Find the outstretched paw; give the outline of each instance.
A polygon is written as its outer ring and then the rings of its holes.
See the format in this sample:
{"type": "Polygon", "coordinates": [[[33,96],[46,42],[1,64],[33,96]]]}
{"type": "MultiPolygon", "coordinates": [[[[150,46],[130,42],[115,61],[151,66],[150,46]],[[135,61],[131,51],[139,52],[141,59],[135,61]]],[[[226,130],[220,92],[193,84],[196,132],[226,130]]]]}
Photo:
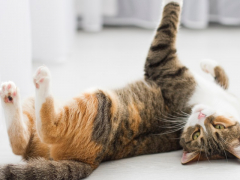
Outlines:
{"type": "Polygon", "coordinates": [[[178,3],[182,8],[183,0],[163,0],[163,4],[164,6],[172,2],[178,3]]]}
{"type": "Polygon", "coordinates": [[[46,66],[42,66],[38,68],[35,74],[33,79],[36,89],[45,89],[45,91],[47,87],[48,88],[51,77],[51,74],[49,70],[46,66]]]}
{"type": "Polygon", "coordinates": [[[1,84],[1,86],[0,95],[3,102],[8,103],[15,103],[18,99],[19,94],[18,89],[15,84],[16,83],[14,83],[10,81],[9,82],[5,82],[1,84]]]}
{"type": "Polygon", "coordinates": [[[210,59],[205,59],[201,61],[200,65],[202,70],[205,72],[211,74],[214,78],[215,76],[215,69],[214,71],[215,67],[217,67],[219,65],[218,62],[215,61],[210,59]]]}

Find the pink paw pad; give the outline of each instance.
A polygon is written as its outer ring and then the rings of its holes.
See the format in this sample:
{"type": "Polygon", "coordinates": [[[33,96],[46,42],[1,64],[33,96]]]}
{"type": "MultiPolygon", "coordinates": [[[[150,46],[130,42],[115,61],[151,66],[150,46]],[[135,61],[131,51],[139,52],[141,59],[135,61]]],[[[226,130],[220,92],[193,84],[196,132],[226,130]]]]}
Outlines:
{"type": "Polygon", "coordinates": [[[14,83],[12,82],[6,82],[1,85],[1,89],[0,93],[2,100],[6,103],[12,103],[14,102],[14,98],[17,97],[18,93],[17,95],[18,90],[14,83]]]}
{"type": "Polygon", "coordinates": [[[17,94],[17,92],[13,92],[13,96],[16,96],[17,94]]]}
{"type": "Polygon", "coordinates": [[[44,66],[40,67],[37,70],[33,80],[34,82],[34,86],[35,84],[36,89],[40,89],[43,83],[44,85],[49,82],[46,80],[48,80],[50,76],[50,74],[48,68],[44,66]]]}
{"type": "Polygon", "coordinates": [[[41,69],[40,68],[37,72],[37,76],[38,75],[41,73],[41,69]]]}
{"type": "Polygon", "coordinates": [[[5,103],[13,103],[13,101],[11,100],[13,100],[11,96],[7,96],[9,97],[5,97],[4,100],[5,103]]]}
{"type": "Polygon", "coordinates": [[[10,83],[7,87],[8,91],[11,87],[11,84],[10,83]]]}
{"type": "Polygon", "coordinates": [[[40,79],[40,82],[43,82],[44,80],[44,78],[40,79]]]}
{"type": "MultiPolygon", "coordinates": [[[[10,95],[4,97],[4,102],[7,103],[13,103],[13,97],[10,95]]],[[[11,95],[16,96],[16,92],[15,92],[11,95]]]]}

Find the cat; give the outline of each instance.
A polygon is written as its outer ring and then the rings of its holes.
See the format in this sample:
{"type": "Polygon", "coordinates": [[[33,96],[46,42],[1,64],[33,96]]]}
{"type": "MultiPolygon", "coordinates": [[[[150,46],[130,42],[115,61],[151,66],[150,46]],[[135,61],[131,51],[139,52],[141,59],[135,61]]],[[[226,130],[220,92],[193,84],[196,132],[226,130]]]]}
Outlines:
{"type": "Polygon", "coordinates": [[[205,60],[201,62],[202,70],[210,74],[215,78],[216,84],[207,81],[195,74],[195,78],[197,83],[197,86],[193,95],[188,103],[192,106],[191,114],[187,120],[180,139],[180,143],[184,150],[183,155],[181,160],[182,164],[188,164],[186,163],[202,160],[231,158],[234,157],[240,159],[240,144],[239,140],[240,136],[240,118],[239,114],[240,106],[240,102],[238,98],[227,91],[229,84],[228,76],[226,74],[224,70],[216,61],[210,60],[205,60]]]}
{"type": "MultiPolygon", "coordinates": [[[[176,36],[175,31],[171,31],[170,29],[176,29],[177,25],[171,22],[180,16],[179,10],[169,10],[170,17],[165,15],[167,6],[166,5],[163,15],[162,23],[157,31],[162,33],[157,33],[150,50],[148,56],[145,66],[145,79],[148,83],[151,80],[161,87],[163,97],[165,103],[171,110],[184,111],[190,114],[183,124],[184,119],[180,119],[175,116],[170,116],[173,118],[168,118],[169,121],[179,122],[179,126],[184,125],[183,131],[180,138],[180,143],[183,148],[183,153],[181,161],[183,165],[195,161],[210,159],[218,159],[230,157],[235,157],[240,159],[240,144],[239,140],[240,136],[240,102],[238,98],[227,91],[229,84],[229,79],[223,68],[215,61],[211,60],[203,60],[201,63],[201,67],[203,71],[212,75],[215,79],[215,83],[207,81],[194,72],[189,70],[192,75],[190,79],[186,78],[186,72],[188,69],[184,66],[178,65],[180,63],[175,55],[175,49],[174,45],[176,36]],[[177,83],[176,82],[185,80],[189,82],[189,84],[177,83]],[[187,95],[182,93],[184,90],[186,94],[186,87],[182,86],[189,86],[187,95]],[[174,83],[173,81],[166,78],[174,78],[174,83]],[[165,18],[167,21],[163,22],[165,18]]],[[[174,2],[181,5],[183,1],[178,0],[174,0],[174,2]]],[[[164,1],[166,3],[172,0],[164,1]]]]}
{"type": "Polygon", "coordinates": [[[150,49],[145,68],[145,79],[132,83],[121,89],[111,90],[104,90],[98,89],[86,92],[74,98],[68,103],[57,109],[54,103],[54,99],[51,92],[51,73],[47,67],[39,67],[34,76],[35,94],[35,98],[27,99],[21,107],[20,100],[19,90],[13,82],[7,82],[3,83],[0,91],[2,102],[10,143],[14,153],[23,157],[28,163],[13,165],[6,165],[0,168],[0,179],[79,179],[87,177],[103,161],[120,159],[139,155],[157,153],[182,149],[179,142],[180,130],[176,129],[175,132],[169,133],[167,127],[175,125],[174,123],[160,120],[170,115],[179,114],[184,117],[186,115],[181,112],[187,104],[184,101],[190,97],[194,88],[195,82],[190,72],[178,61],[175,48],[175,38],[179,21],[180,5],[176,3],[167,3],[163,13],[163,19],[156,36],[150,49]],[[155,66],[161,61],[165,62],[159,66],[155,66]],[[165,71],[159,74],[162,68],[167,68],[165,71]],[[179,91],[181,95],[177,94],[175,90],[179,91]],[[168,28],[165,24],[169,24],[168,28]],[[162,83],[166,81],[170,83],[162,83]]]}
{"type": "MultiPolygon", "coordinates": [[[[13,82],[3,83],[0,92],[11,146],[14,153],[23,157],[28,162],[21,164],[0,166],[0,179],[79,179],[84,178],[91,174],[93,170],[97,168],[101,162],[148,154],[179,150],[182,146],[184,150],[182,160],[183,165],[197,159],[195,143],[191,144],[186,140],[193,136],[188,131],[196,125],[191,122],[195,116],[197,107],[209,105],[205,100],[208,93],[214,98],[219,94],[228,104],[229,98],[235,103],[235,99],[222,88],[228,89],[228,79],[223,68],[209,61],[202,64],[202,69],[213,74],[217,83],[223,86],[223,88],[213,83],[209,83],[192,72],[178,60],[175,44],[183,0],[163,0],[164,8],[161,23],[158,28],[147,57],[144,70],[145,74],[143,80],[137,81],[121,89],[111,90],[104,90],[98,89],[86,92],[74,98],[68,103],[57,109],[51,91],[51,74],[47,66],[39,67],[34,76],[34,83],[36,91],[35,98],[28,98],[21,107],[19,91],[13,82]],[[203,91],[202,85],[209,85],[209,89],[216,88],[216,94],[203,91]],[[181,126],[186,125],[181,136],[181,126]],[[193,107],[192,113],[188,120],[187,113],[191,113],[193,107]],[[207,105],[199,105],[202,103],[207,105]]],[[[204,111],[199,111],[201,119],[211,117],[204,111]]],[[[229,112],[234,114],[234,106],[229,112]]],[[[196,135],[202,136],[198,130],[196,135]]],[[[220,124],[215,125],[221,128],[220,124]]],[[[235,150],[230,152],[234,154],[235,150]]]]}

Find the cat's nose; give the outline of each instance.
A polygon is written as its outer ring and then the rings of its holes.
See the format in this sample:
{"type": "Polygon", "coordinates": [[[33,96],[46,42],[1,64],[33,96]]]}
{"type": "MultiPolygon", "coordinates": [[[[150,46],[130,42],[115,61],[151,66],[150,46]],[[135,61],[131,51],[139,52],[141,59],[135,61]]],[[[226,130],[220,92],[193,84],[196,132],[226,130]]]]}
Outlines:
{"type": "Polygon", "coordinates": [[[205,118],[207,116],[200,111],[199,116],[198,114],[198,118],[199,120],[205,118]]]}

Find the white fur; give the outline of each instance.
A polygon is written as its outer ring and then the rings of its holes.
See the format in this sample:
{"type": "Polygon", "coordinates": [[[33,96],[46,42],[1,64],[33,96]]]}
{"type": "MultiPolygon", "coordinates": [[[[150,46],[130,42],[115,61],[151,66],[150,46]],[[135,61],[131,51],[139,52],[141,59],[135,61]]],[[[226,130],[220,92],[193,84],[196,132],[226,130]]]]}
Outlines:
{"type": "Polygon", "coordinates": [[[214,109],[213,109],[210,107],[206,105],[202,104],[199,104],[193,107],[192,112],[189,118],[188,119],[187,123],[185,127],[186,128],[190,126],[194,126],[198,124],[199,125],[202,127],[203,127],[203,128],[206,133],[206,129],[204,123],[206,118],[209,116],[213,115],[215,113],[214,109]],[[202,113],[207,116],[204,118],[199,119],[198,117],[199,113],[202,113]]]}
{"type": "Polygon", "coordinates": [[[163,7],[168,4],[172,2],[175,2],[179,4],[181,8],[183,4],[183,0],[164,0],[162,1],[163,5],[162,7],[163,7]]]}
{"type": "Polygon", "coordinates": [[[215,67],[219,65],[218,62],[215,61],[210,59],[205,59],[203,60],[202,60],[200,64],[201,68],[204,72],[209,73],[214,77],[215,77],[215,73],[214,71],[215,67]]]}
{"type": "Polygon", "coordinates": [[[226,117],[228,117],[233,116],[236,121],[240,122],[240,103],[238,99],[232,95],[215,83],[209,81],[204,79],[200,76],[196,74],[193,73],[197,84],[195,91],[190,100],[188,103],[189,106],[195,106],[193,107],[191,116],[190,116],[186,125],[186,129],[189,126],[193,126],[197,124],[200,124],[203,128],[204,126],[204,121],[199,121],[198,116],[199,112],[197,110],[201,109],[204,114],[208,116],[213,114],[216,113],[216,115],[222,115],[226,117]]]}
{"type": "Polygon", "coordinates": [[[14,122],[14,121],[18,121],[22,124],[23,128],[26,128],[25,124],[23,121],[21,104],[20,103],[20,97],[19,90],[13,82],[9,81],[10,82],[5,82],[1,84],[1,88],[0,92],[1,96],[1,101],[5,118],[5,120],[7,128],[8,129],[11,127],[14,122]],[[4,98],[10,96],[13,98],[13,99],[11,103],[9,102],[4,102],[4,98]],[[11,86],[9,89],[8,86],[11,86]],[[13,95],[14,94],[16,95],[13,95]]]}
{"type": "Polygon", "coordinates": [[[34,76],[34,81],[36,88],[35,108],[36,118],[37,129],[38,133],[40,132],[42,124],[41,122],[40,111],[42,107],[42,104],[46,102],[46,98],[51,96],[51,94],[50,89],[51,91],[50,84],[51,76],[50,72],[48,68],[44,66],[42,66],[38,68],[34,76]]]}

